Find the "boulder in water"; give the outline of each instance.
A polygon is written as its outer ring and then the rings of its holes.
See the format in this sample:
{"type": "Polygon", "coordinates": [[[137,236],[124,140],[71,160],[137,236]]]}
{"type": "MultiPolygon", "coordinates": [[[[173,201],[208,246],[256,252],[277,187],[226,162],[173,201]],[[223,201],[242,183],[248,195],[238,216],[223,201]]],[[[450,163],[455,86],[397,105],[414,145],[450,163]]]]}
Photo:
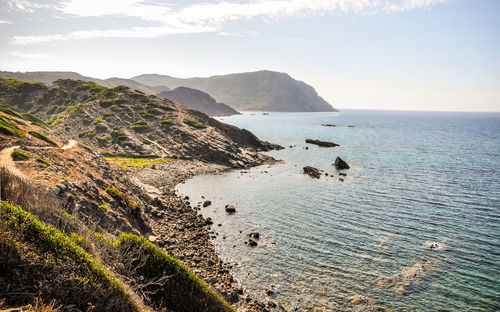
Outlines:
{"type": "Polygon", "coordinates": [[[323,147],[335,147],[340,145],[335,143],[323,141],[310,139],[306,139],[305,143],[314,144],[323,147]]]}
{"type": "Polygon", "coordinates": [[[333,165],[339,170],[348,169],[351,167],[343,160],[339,157],[337,155],[337,157],[333,165]]]}
{"type": "Polygon", "coordinates": [[[315,178],[319,179],[321,175],[321,174],[318,169],[315,168],[310,166],[305,166],[307,167],[303,167],[304,173],[309,175],[311,178],[315,178]]]}
{"type": "Polygon", "coordinates": [[[236,211],[235,206],[233,205],[226,205],[225,207],[225,211],[229,213],[235,213],[236,211]]]}

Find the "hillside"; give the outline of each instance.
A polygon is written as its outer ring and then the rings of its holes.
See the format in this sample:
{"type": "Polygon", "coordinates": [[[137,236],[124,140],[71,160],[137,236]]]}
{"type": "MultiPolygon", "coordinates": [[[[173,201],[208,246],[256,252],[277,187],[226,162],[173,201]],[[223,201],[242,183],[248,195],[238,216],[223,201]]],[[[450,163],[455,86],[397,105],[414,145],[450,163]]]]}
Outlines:
{"type": "Polygon", "coordinates": [[[193,175],[256,165],[272,160],[258,152],[279,147],[259,140],[248,131],[221,123],[203,114],[176,103],[124,87],[107,88],[94,83],[75,80],[58,80],[52,85],[0,78],[0,161],[5,168],[0,168],[2,207],[0,215],[0,248],[5,251],[0,257],[0,267],[8,273],[0,276],[0,287],[10,290],[0,308],[54,302],[65,311],[151,311],[234,311],[226,302],[243,311],[261,311],[264,307],[260,301],[242,298],[243,291],[217,256],[210,240],[211,221],[203,219],[188,203],[175,195],[174,186],[193,175]]]}
{"type": "Polygon", "coordinates": [[[168,76],[153,74],[140,75],[132,78],[132,79],[148,86],[167,85],[172,88],[183,86],[198,89],[208,93],[218,102],[224,103],[238,111],[258,110],[267,111],[300,112],[335,111],[333,107],[317,94],[313,87],[303,82],[295,80],[287,74],[269,71],[260,71],[256,72],[234,74],[204,78],[197,78],[181,79],[168,76]]]}
{"type": "Polygon", "coordinates": [[[204,113],[210,116],[227,116],[232,115],[239,114],[237,111],[226,105],[222,103],[218,103],[208,94],[202,91],[195,89],[184,87],[178,87],[171,91],[164,91],[157,94],[159,97],[163,97],[184,105],[204,113]]]}
{"type": "Polygon", "coordinates": [[[130,79],[117,78],[101,79],[81,75],[74,72],[54,72],[50,71],[30,72],[16,72],[0,71],[0,78],[12,78],[25,81],[36,82],[41,82],[49,84],[59,79],[67,79],[87,81],[91,81],[105,87],[110,87],[125,86],[149,94],[155,94],[159,92],[171,90],[165,86],[159,86],[151,87],[130,79]]]}

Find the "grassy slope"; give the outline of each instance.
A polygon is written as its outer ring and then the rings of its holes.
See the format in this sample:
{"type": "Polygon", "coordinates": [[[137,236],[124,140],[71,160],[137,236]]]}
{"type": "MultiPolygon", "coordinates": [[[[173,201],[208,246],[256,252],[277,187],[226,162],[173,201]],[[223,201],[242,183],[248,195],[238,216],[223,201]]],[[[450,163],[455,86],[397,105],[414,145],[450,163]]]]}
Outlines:
{"type": "MultiPolygon", "coordinates": [[[[87,308],[90,302],[97,310],[116,311],[140,311],[146,309],[133,300],[124,283],[116,279],[104,264],[91,251],[83,248],[89,245],[81,235],[64,233],[45,223],[21,208],[1,201],[0,218],[0,247],[3,251],[0,257],[0,267],[6,274],[0,278],[0,285],[8,285],[13,289],[25,291],[28,296],[36,293],[46,299],[56,299],[59,303],[74,304],[82,310],[87,308]]],[[[163,307],[175,311],[205,311],[222,312],[234,310],[191,271],[184,265],[142,237],[131,234],[122,234],[117,241],[108,240],[97,234],[98,239],[106,241],[105,247],[98,248],[93,244],[93,252],[105,252],[109,255],[114,255],[115,259],[105,261],[115,263],[139,261],[140,265],[132,263],[122,263],[120,267],[125,268],[132,266],[133,270],[119,272],[129,280],[142,281],[143,285],[136,285],[141,292],[151,294],[148,298],[152,306],[163,307]]],[[[23,304],[27,298],[6,295],[11,304],[23,304]]]]}

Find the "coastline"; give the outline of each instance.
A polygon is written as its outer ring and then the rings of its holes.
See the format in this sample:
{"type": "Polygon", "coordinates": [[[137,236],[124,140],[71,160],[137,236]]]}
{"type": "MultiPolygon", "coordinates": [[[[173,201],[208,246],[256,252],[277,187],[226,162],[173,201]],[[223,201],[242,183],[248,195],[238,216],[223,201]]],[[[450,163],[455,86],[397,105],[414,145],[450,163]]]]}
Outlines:
{"type": "MultiPolygon", "coordinates": [[[[162,165],[162,169],[144,168],[137,172],[135,176],[146,186],[152,186],[159,190],[161,194],[158,198],[162,203],[162,209],[153,208],[149,211],[153,236],[150,240],[176,258],[184,263],[213,289],[239,311],[273,311],[277,306],[271,302],[270,304],[262,298],[253,298],[248,296],[242,287],[230,273],[230,267],[223,262],[216,251],[212,239],[218,235],[215,230],[211,227],[212,223],[210,219],[206,219],[197,212],[199,208],[191,206],[188,199],[176,194],[175,187],[195,176],[217,174],[222,174],[234,170],[239,170],[243,168],[230,168],[225,166],[195,161],[180,160],[175,162],[162,165]],[[168,172],[169,176],[164,175],[168,172]]],[[[255,167],[276,162],[273,158],[264,155],[264,160],[252,164],[248,167],[255,167]]]]}

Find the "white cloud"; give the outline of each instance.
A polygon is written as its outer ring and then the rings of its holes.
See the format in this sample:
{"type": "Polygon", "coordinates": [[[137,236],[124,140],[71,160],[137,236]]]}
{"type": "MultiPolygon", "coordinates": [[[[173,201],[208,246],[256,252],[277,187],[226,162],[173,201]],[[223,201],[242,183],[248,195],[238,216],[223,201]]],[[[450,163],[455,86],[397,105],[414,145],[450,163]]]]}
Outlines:
{"type": "MultiPolygon", "coordinates": [[[[180,8],[169,5],[149,4],[142,0],[70,0],[53,7],[68,16],[89,17],[116,16],[140,18],[145,21],[151,22],[159,26],[143,27],[133,27],[125,29],[78,31],[65,34],[58,34],[38,36],[15,36],[11,42],[18,44],[26,44],[46,42],[58,40],[85,39],[104,37],[125,38],[153,38],[171,34],[218,32],[222,35],[232,34],[227,32],[220,32],[225,22],[247,19],[262,18],[269,20],[293,17],[316,16],[336,11],[360,14],[365,14],[381,12],[386,13],[395,13],[404,11],[431,7],[451,0],[259,0],[243,2],[233,2],[225,1],[214,3],[199,3],[180,8]]],[[[7,0],[11,3],[17,3],[18,7],[30,8],[26,0],[7,0]]]]}
{"type": "Polygon", "coordinates": [[[50,56],[45,54],[37,53],[27,53],[12,51],[9,52],[9,53],[14,56],[26,59],[39,60],[49,59],[52,57],[50,56]]]}
{"type": "Polygon", "coordinates": [[[56,7],[52,4],[44,3],[40,1],[26,0],[3,0],[6,2],[4,2],[10,10],[14,11],[18,11],[26,13],[34,13],[36,9],[51,8],[56,7]]]}
{"type": "Polygon", "coordinates": [[[258,32],[254,31],[239,31],[237,32],[219,32],[218,34],[222,36],[237,37],[254,37],[258,35],[258,32]]]}

